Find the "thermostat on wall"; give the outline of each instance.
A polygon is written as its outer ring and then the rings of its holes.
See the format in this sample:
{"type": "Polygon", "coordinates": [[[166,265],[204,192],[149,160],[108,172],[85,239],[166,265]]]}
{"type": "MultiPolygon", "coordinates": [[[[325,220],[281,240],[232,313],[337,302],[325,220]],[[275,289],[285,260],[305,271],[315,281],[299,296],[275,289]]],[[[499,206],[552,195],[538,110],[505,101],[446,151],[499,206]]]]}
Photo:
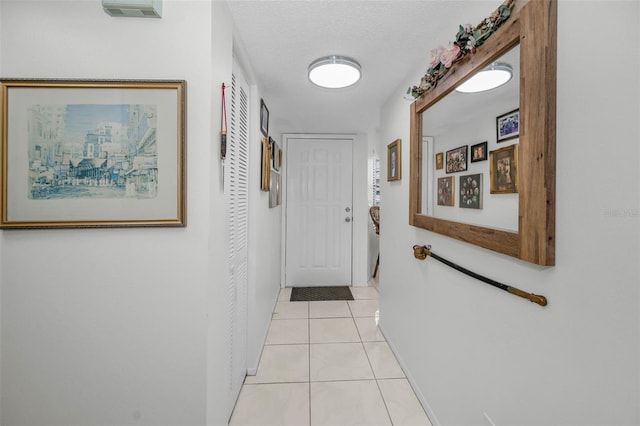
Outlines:
{"type": "Polygon", "coordinates": [[[102,0],[102,5],[105,12],[110,15],[116,17],[141,17],[162,18],[162,0],[102,0]]]}

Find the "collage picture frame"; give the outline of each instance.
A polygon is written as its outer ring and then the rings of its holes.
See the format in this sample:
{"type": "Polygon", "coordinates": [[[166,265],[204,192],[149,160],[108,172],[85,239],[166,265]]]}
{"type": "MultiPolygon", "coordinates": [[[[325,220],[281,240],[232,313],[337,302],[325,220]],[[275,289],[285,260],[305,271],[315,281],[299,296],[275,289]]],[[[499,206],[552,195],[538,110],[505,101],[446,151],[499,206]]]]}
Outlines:
{"type": "Polygon", "coordinates": [[[474,174],[460,176],[459,193],[459,208],[478,209],[482,209],[483,195],[483,173],[478,173],[474,174]]]}
{"type": "Polygon", "coordinates": [[[446,152],[446,157],[445,161],[446,167],[446,173],[453,173],[466,171],[468,166],[468,158],[467,154],[468,148],[468,144],[460,147],[450,150],[446,152]]]}

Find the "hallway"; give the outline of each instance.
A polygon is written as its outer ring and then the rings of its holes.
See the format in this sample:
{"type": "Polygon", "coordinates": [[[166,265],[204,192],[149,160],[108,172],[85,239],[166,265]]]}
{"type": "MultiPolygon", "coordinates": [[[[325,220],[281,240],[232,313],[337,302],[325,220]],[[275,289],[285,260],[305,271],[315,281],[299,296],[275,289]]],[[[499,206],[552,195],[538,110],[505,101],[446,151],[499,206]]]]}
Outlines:
{"type": "Polygon", "coordinates": [[[291,425],[335,426],[346,425],[431,425],[384,337],[377,327],[378,293],[374,287],[351,287],[355,301],[289,302],[291,289],[281,289],[256,376],[247,376],[230,422],[234,426],[291,425]]]}

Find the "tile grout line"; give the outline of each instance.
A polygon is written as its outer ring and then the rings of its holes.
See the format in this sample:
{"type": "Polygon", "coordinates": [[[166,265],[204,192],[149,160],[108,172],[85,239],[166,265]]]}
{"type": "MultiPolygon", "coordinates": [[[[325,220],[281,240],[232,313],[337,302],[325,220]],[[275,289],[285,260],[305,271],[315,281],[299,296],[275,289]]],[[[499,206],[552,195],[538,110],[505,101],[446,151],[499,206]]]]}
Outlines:
{"type": "MultiPolygon", "coordinates": [[[[375,316],[356,317],[351,306],[347,301],[347,305],[350,316],[341,316],[337,317],[329,316],[316,319],[325,319],[350,318],[356,330],[359,341],[353,342],[321,342],[316,344],[356,343],[359,343],[365,352],[365,356],[373,374],[373,379],[347,379],[321,380],[317,382],[341,382],[364,381],[375,380],[380,395],[383,401],[391,426],[393,423],[386,401],[384,398],[370,358],[365,346],[362,333],[357,324],[356,318],[374,318],[375,316]]],[[[310,310],[311,306],[310,302],[306,302],[306,312],[308,340],[305,342],[308,348],[308,375],[307,379],[309,395],[308,398],[309,403],[308,414],[308,424],[311,425],[312,420],[311,416],[313,411],[312,406],[313,396],[312,398],[311,361],[311,348],[312,344],[311,327],[311,314],[310,310]]],[[[277,343],[265,344],[265,346],[292,346],[299,345],[301,343],[289,342],[287,343],[277,343]]],[[[304,381],[295,381],[291,382],[269,382],[245,384],[248,385],[256,385],[274,383],[274,384],[293,383],[304,383],[304,381]]],[[[290,320],[296,318],[274,318],[272,313],[271,323],[281,320],[290,320]]],[[[376,300],[375,298],[370,300],[376,300]]]]}
{"type": "MultiPolygon", "coordinates": [[[[371,360],[364,344],[364,342],[361,342],[364,351],[368,362],[374,376],[374,379],[385,408],[388,418],[390,422],[390,425],[393,425],[393,420],[390,413],[388,406],[383,393],[380,387],[379,380],[375,371],[372,364],[371,360]]],[[[386,338],[385,341],[386,343],[386,338]]]]}

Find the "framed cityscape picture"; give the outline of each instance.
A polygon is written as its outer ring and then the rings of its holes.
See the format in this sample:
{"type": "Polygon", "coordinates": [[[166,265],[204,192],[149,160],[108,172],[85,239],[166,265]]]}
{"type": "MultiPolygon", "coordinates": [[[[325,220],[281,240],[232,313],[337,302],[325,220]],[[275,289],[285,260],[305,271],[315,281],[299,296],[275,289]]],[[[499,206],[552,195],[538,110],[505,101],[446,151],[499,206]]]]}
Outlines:
{"type": "Polygon", "coordinates": [[[0,80],[1,101],[0,138],[2,213],[0,228],[27,228],[157,226],[186,226],[185,172],[186,82],[178,80],[6,80],[0,80]]]}

